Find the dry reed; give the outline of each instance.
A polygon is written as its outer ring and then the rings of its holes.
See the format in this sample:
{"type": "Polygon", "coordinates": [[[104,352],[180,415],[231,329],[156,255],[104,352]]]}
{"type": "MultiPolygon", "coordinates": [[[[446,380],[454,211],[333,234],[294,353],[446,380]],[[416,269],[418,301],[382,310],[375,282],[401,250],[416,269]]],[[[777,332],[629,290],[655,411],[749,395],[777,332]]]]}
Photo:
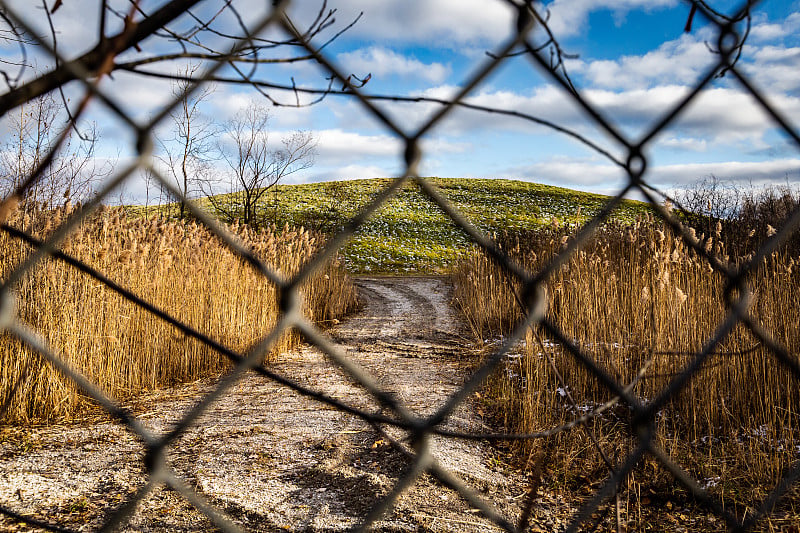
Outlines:
{"type": "MultiPolygon", "coordinates": [[[[81,260],[167,313],[232,349],[242,351],[273,328],[278,314],[275,287],[231,251],[204,227],[195,223],[149,217],[127,218],[121,209],[105,209],[85,223],[60,247],[66,253],[81,260]]],[[[16,290],[20,318],[42,334],[56,353],[114,397],[122,400],[143,391],[216,374],[228,367],[227,359],[64,263],[48,258],[27,274],[16,290]]],[[[75,385],[16,340],[7,335],[0,337],[0,405],[10,401],[4,423],[70,419],[79,415],[88,402],[75,385]],[[8,394],[19,380],[19,386],[11,399],[8,394]]],[[[318,237],[301,228],[255,230],[236,224],[230,227],[265,263],[288,275],[294,273],[319,248],[318,237]]],[[[327,265],[302,287],[304,314],[320,324],[342,316],[356,306],[356,290],[338,263],[327,265]]],[[[71,212],[69,206],[51,212],[17,213],[9,223],[42,238],[51,231],[71,212]]],[[[3,232],[0,236],[0,275],[4,276],[32,250],[3,232]]],[[[285,335],[272,351],[288,350],[299,341],[296,335],[285,335]]]]}
{"type": "MultiPolygon", "coordinates": [[[[629,384],[643,367],[647,369],[632,391],[645,402],[654,399],[689,363],[725,317],[725,279],[667,229],[649,219],[630,226],[604,226],[593,239],[547,278],[548,319],[621,384],[629,384]]],[[[716,346],[713,356],[656,417],[657,444],[727,505],[743,515],[777,483],[784,470],[796,459],[800,443],[798,428],[800,387],[788,370],[741,325],[716,346]]],[[[521,358],[511,358],[489,386],[489,395],[500,420],[512,431],[527,433],[550,429],[591,411],[611,399],[614,395],[569,353],[537,331],[529,331],[521,358]]],[[[630,411],[619,405],[580,428],[522,446],[527,457],[546,458],[554,480],[566,483],[594,483],[609,473],[586,433],[591,430],[615,463],[623,460],[636,441],[627,429],[630,411]]],[[[455,272],[456,299],[479,341],[507,333],[521,318],[508,277],[482,254],[476,253],[455,272]]],[[[800,281],[794,259],[784,252],[767,257],[749,281],[756,298],[750,313],[796,357],[800,346],[800,308],[797,304],[800,281]]],[[[565,228],[551,227],[539,231],[502,235],[499,240],[508,253],[535,273],[561,251],[571,236],[565,228]]],[[[659,485],[674,488],[674,479],[649,458],[628,478],[628,487],[655,489],[659,485]]],[[[707,249],[728,260],[720,225],[712,235],[698,235],[707,249]]]]}

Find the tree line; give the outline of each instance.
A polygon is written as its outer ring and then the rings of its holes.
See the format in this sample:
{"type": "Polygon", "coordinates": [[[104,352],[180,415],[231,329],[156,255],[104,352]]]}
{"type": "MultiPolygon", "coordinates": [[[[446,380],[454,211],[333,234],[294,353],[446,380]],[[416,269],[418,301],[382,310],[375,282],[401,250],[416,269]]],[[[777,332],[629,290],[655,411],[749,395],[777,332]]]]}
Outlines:
{"type": "MultiPolygon", "coordinates": [[[[313,166],[318,141],[310,131],[294,131],[274,141],[270,133],[272,116],[266,103],[253,100],[227,120],[217,123],[202,112],[202,105],[213,93],[214,87],[208,84],[184,99],[170,113],[170,123],[165,134],[157,135],[155,156],[164,175],[172,179],[183,198],[175,198],[149,172],[145,176],[145,205],[173,203],[180,219],[188,217],[186,202],[205,196],[217,215],[229,222],[235,219],[252,226],[263,225],[267,220],[266,193],[289,176],[313,166]]],[[[4,197],[14,192],[41,164],[44,157],[53,149],[55,155],[43,174],[27,189],[26,205],[50,210],[65,202],[78,203],[90,197],[99,183],[113,172],[114,161],[96,156],[99,137],[96,124],[75,125],[59,146],[56,125],[66,121],[64,106],[51,92],[22,105],[8,115],[9,130],[0,152],[0,194],[4,197]]],[[[187,91],[190,82],[184,79],[173,82],[173,93],[177,96],[187,91]]],[[[187,67],[188,72],[198,67],[187,67]]]]}
{"type": "Polygon", "coordinates": [[[81,54],[65,59],[61,41],[65,25],[75,21],[62,13],[76,4],[60,0],[44,0],[29,20],[9,5],[0,6],[0,43],[6,51],[0,58],[0,82],[7,89],[0,92],[0,114],[7,132],[0,141],[0,212],[16,204],[47,209],[67,202],[76,203],[93,198],[106,179],[113,177],[116,158],[101,157],[97,125],[88,122],[86,111],[93,100],[109,106],[97,87],[120,71],[139,79],[172,80],[174,100],[152,118],[138,125],[141,131],[168,131],[163,137],[155,136],[157,180],[151,168],[145,177],[148,205],[154,188],[159,201],[177,202],[177,217],[188,216],[187,201],[208,195],[220,217],[255,224],[264,223],[266,213],[262,206],[266,191],[291,174],[312,166],[316,150],[316,139],[308,132],[295,131],[273,141],[270,137],[270,109],[276,106],[299,107],[315,104],[328,94],[335,78],[328,79],[328,90],[310,92],[312,101],[305,102],[295,84],[264,77],[266,65],[316,61],[307,48],[322,49],[352,27],[362,15],[339,25],[335,8],[320,0],[316,14],[306,24],[295,23],[284,9],[287,3],[276,1],[261,20],[246,20],[237,3],[194,0],[168,0],[153,8],[132,0],[127,6],[104,1],[95,3],[99,14],[95,28],[88,24],[82,38],[81,54]],[[251,103],[222,124],[206,120],[199,110],[215,84],[249,87],[262,103],[251,103]],[[261,34],[269,26],[283,29],[284,38],[261,34]],[[175,186],[171,196],[165,197],[164,177],[175,186]],[[66,95],[67,85],[77,90],[66,95]],[[30,26],[33,19],[44,24],[30,26]]]}

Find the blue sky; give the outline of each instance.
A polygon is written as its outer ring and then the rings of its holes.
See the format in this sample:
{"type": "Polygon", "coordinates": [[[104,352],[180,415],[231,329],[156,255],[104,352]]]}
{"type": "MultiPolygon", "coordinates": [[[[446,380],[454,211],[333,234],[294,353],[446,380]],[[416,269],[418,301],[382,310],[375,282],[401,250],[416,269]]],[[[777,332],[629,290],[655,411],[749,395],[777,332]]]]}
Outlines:
{"type": "MultiPolygon", "coordinates": [[[[717,42],[714,30],[697,15],[690,33],[683,32],[689,11],[688,3],[677,0],[555,0],[544,3],[550,12],[549,25],[565,52],[578,56],[567,61],[566,68],[581,93],[634,141],[696,83],[717,58],[706,46],[717,42]]],[[[455,93],[486,56],[509,36],[514,20],[507,3],[499,0],[329,0],[329,7],[337,8],[337,29],[364,12],[358,23],[325,51],[344,73],[372,77],[363,90],[372,94],[447,98],[455,93]]],[[[680,119],[658,135],[647,151],[650,163],[647,181],[663,189],[681,188],[711,175],[745,185],[800,183],[800,148],[793,146],[736,81],[729,76],[714,80],[680,119]]],[[[422,175],[521,179],[604,193],[617,192],[626,179],[619,169],[602,156],[563,135],[522,120],[459,109],[425,136],[422,175]]],[[[401,144],[351,97],[330,94],[322,103],[300,109],[274,108],[271,133],[274,140],[296,129],[313,131],[319,141],[315,166],[291,178],[295,182],[393,176],[403,171],[401,144]]],[[[765,1],[754,11],[751,31],[739,66],[794,125],[800,122],[800,1],[765,1]]],[[[579,132],[623,160],[623,148],[577,110],[571,100],[525,57],[510,58],[469,96],[468,102],[531,114],[579,132]]],[[[120,74],[103,86],[142,120],[170,96],[169,84],[120,74]]],[[[81,41],[86,32],[76,21],[97,11],[96,2],[67,0],[56,15],[63,50],[74,53],[93,44],[81,41]]],[[[259,78],[311,87],[324,87],[326,73],[315,65],[306,63],[260,69],[259,78]]],[[[243,87],[218,85],[203,109],[208,116],[224,121],[257,94],[243,87]]],[[[98,122],[103,139],[102,156],[130,155],[130,135],[116,125],[105,110],[96,105],[92,118],[98,122]]],[[[435,104],[396,104],[383,102],[378,105],[410,132],[437,108],[435,104]]],[[[299,25],[316,13],[319,0],[296,0],[289,10],[299,25]]],[[[257,14],[268,1],[244,0],[233,3],[245,14],[257,14]]],[[[708,2],[720,11],[730,12],[738,2],[708,2]]],[[[130,195],[141,195],[141,185],[131,184],[130,195]]],[[[281,101],[294,101],[293,94],[275,94],[281,101]]],[[[25,8],[33,21],[42,14],[29,7],[25,8]]]]}

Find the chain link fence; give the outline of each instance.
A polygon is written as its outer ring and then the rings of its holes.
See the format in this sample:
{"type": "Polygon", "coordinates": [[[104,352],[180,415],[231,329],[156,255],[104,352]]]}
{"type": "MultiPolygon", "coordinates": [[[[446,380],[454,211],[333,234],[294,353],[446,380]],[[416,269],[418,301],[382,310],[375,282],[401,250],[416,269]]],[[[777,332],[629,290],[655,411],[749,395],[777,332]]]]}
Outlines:
{"type": "MultiPolygon", "coordinates": [[[[425,472],[451,488],[507,532],[526,529],[526,518],[514,525],[430,455],[431,437],[503,439],[537,438],[543,435],[470,435],[442,430],[443,421],[471,394],[478,389],[531,327],[540,327],[592,373],[630,409],[629,429],[639,444],[572,517],[569,531],[577,531],[601,506],[612,500],[621,484],[646,454],[657,459],[692,495],[725,521],[732,531],[746,531],[771,512],[800,476],[800,464],[789,469],[756,511],[741,522],[654,443],[654,418],[670,399],[685,388],[725,336],[741,323],[771,351],[774,365],[782,365],[798,384],[800,367],[795,356],[756,321],[748,310],[753,297],[747,281],[762,260],[795,232],[800,220],[800,210],[795,210],[776,233],[767,239],[749,261],[736,269],[712,254],[663,204],[665,195],[648,184],[648,148],[659,133],[677,120],[713,79],[723,73],[735,79],[799,149],[800,137],[790,121],[759,90],[737,64],[751,15],[759,2],[749,1],[727,16],[701,1],[685,1],[693,16],[706,18],[716,28],[718,56],[693,89],[662,115],[639,139],[624,135],[614,121],[584,97],[567,76],[558,47],[536,5],[514,0],[506,0],[516,12],[516,25],[503,45],[477,67],[452,100],[446,101],[414,132],[388,115],[300,31],[285,16],[288,1],[276,1],[268,16],[248,26],[252,29],[199,78],[148,121],[138,122],[115,103],[98,82],[114,57],[165,26],[197,2],[170,1],[139,25],[129,24],[115,37],[108,38],[79,60],[67,61],[45,39],[38,42],[55,59],[56,69],[0,97],[4,113],[35,96],[73,82],[81,85],[85,96],[72,120],[77,118],[92,98],[116,114],[120,127],[130,130],[136,139],[137,158],[105,183],[101,189],[43,242],[4,223],[2,231],[33,246],[36,250],[10,273],[0,289],[0,327],[43,356],[113,416],[126,425],[146,447],[147,483],[106,519],[103,530],[121,527],[154,488],[164,484],[179,492],[223,531],[240,531],[240,527],[168,468],[165,453],[205,410],[250,372],[284,385],[301,394],[377,426],[391,426],[406,431],[411,448],[407,468],[390,492],[362,518],[364,530],[391,510],[397,499],[425,472]],[[112,190],[146,169],[178,200],[188,200],[152,162],[153,129],[205,81],[212,79],[230,58],[253,44],[254,37],[267,28],[281,28],[367,111],[404,144],[405,171],[356,215],[298,274],[288,279],[264,264],[210,214],[189,201],[186,207],[231,249],[279,288],[281,315],[274,329],[245,353],[237,353],[138,297],[87,265],[59,251],[59,244],[88,216],[110,198],[112,190]],[[337,252],[370,217],[408,182],[413,182],[437,205],[521,287],[517,303],[525,309],[525,319],[432,416],[419,418],[379,385],[376,379],[349,359],[343,350],[303,315],[299,306],[298,287],[337,252]],[[540,69],[582,109],[586,118],[615,140],[627,152],[627,159],[620,162],[583,137],[577,139],[613,159],[628,181],[577,234],[559,256],[537,272],[526,272],[471,223],[427,180],[419,176],[420,141],[459,106],[471,106],[465,99],[509,57],[520,55],[520,49],[535,68],[540,69]],[[727,280],[727,316],[687,365],[656,398],[646,402],[620,384],[546,318],[545,278],[585,244],[627,195],[641,193],[672,231],[727,280]],[[139,306],[235,362],[235,367],[166,434],[157,436],[67,363],[42,335],[16,317],[14,285],[48,255],[64,261],[139,306]],[[344,370],[385,408],[381,415],[361,410],[261,366],[262,359],[282,333],[294,328],[344,370]],[[532,44],[535,32],[545,32],[550,37],[544,46],[532,44]]],[[[35,183],[50,161],[52,152],[3,205],[5,211],[35,183]]],[[[66,528],[31,518],[5,507],[1,513],[30,525],[56,532],[66,528]]],[[[35,36],[11,6],[0,1],[5,20],[35,36]]]]}

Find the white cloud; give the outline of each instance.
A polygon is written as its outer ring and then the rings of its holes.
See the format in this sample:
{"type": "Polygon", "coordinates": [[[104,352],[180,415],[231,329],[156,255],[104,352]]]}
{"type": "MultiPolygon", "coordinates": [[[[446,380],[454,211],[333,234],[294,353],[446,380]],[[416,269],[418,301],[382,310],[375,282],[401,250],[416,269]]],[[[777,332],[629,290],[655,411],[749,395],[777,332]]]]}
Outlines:
{"type": "Polygon", "coordinates": [[[571,68],[582,74],[596,87],[611,89],[629,89],[650,87],[662,84],[693,84],[715,64],[717,58],[710,53],[701,35],[684,34],[678,39],[664,43],[656,49],[643,55],[624,56],[615,60],[597,60],[586,63],[576,62],[571,64],[571,68]]]}
{"type": "Polygon", "coordinates": [[[772,41],[796,34],[797,31],[800,30],[800,13],[795,12],[790,14],[781,23],[771,23],[765,22],[754,24],[750,32],[749,39],[756,42],[772,41]]]}
{"type": "MultiPolygon", "coordinates": [[[[713,88],[702,91],[664,132],[671,136],[686,136],[706,139],[709,144],[718,144],[742,142],[761,144],[766,133],[775,126],[761,106],[749,93],[737,89],[713,88]]],[[[605,91],[585,91],[585,96],[609,117],[632,133],[641,134],[654,124],[655,120],[669,111],[691,90],[687,86],[662,86],[651,89],[619,92],[605,91]]],[[[800,117],[800,98],[782,95],[773,95],[772,102],[790,117],[800,117]]]]}
{"type": "MultiPolygon", "coordinates": [[[[231,90],[232,88],[223,86],[209,100],[212,101],[216,119],[221,122],[231,118],[254,102],[266,105],[269,104],[264,98],[251,91],[231,90]]],[[[268,108],[271,114],[273,109],[268,108]]]]}
{"type": "MultiPolygon", "coordinates": [[[[744,185],[762,186],[784,184],[788,177],[789,183],[800,184],[800,159],[782,159],[762,162],[733,161],[713,163],[708,162],[664,165],[649,168],[644,177],[646,182],[659,188],[678,188],[690,186],[698,180],[714,175],[721,180],[738,182],[744,185]]],[[[526,179],[539,182],[557,184],[572,188],[585,189],[611,194],[619,192],[627,182],[627,175],[618,167],[612,165],[582,160],[553,159],[521,167],[513,168],[508,172],[526,179]]]]}
{"type": "MultiPolygon", "coordinates": [[[[99,9],[96,4],[85,1],[66,2],[51,16],[56,32],[56,38],[60,53],[69,56],[87,51],[97,44],[96,40],[97,36],[87,29],[97,29],[99,9]]],[[[31,2],[27,0],[12,0],[7,3],[7,8],[20,18],[47,42],[52,42],[51,31],[44,8],[40,2],[31,2]]],[[[113,16],[108,21],[110,31],[118,31],[122,27],[113,16]]]]}
{"type": "MultiPolygon", "coordinates": [[[[508,110],[530,115],[570,127],[577,125],[586,126],[586,122],[574,103],[564,92],[553,86],[538,87],[527,93],[521,93],[508,90],[483,90],[466,97],[465,102],[473,105],[504,110],[508,110]]],[[[446,118],[435,132],[451,135],[464,135],[502,131],[526,133],[543,133],[552,131],[529,121],[500,114],[493,114],[456,107],[446,118]]],[[[450,99],[452,87],[441,87],[425,93],[436,98],[450,99]]],[[[431,103],[424,113],[425,117],[442,106],[431,103]]]]}
{"type": "Polygon", "coordinates": [[[612,11],[617,24],[621,23],[627,12],[637,9],[651,10],[660,8],[673,6],[677,4],[677,0],[554,0],[545,5],[549,8],[551,15],[548,24],[550,28],[557,37],[565,37],[578,34],[585,31],[589,12],[605,9],[612,11]]]}
{"type": "Polygon", "coordinates": [[[757,64],[768,63],[790,63],[796,66],[799,58],[800,60],[800,47],[791,47],[766,46],[755,49],[755,52],[751,52],[753,62],[757,64]]]}
{"type": "MultiPolygon", "coordinates": [[[[693,149],[706,148],[727,143],[745,142],[754,146],[763,142],[764,135],[775,126],[756,100],[749,94],[737,89],[713,88],[701,92],[690,105],[662,134],[674,148],[678,139],[689,139],[706,143],[703,147],[692,141],[693,149]]],[[[553,86],[538,87],[527,94],[502,90],[482,91],[466,99],[470,103],[528,114],[574,130],[607,147],[609,143],[602,131],[564,92],[553,86]]],[[[633,140],[644,132],[689,93],[690,87],[678,85],[668,85],[627,91],[587,90],[583,92],[585,98],[613,122],[619,125],[633,140]]],[[[551,134],[552,130],[525,120],[499,115],[456,109],[435,132],[447,135],[464,135],[502,131],[530,134],[551,134]]],[[[771,99],[777,108],[790,117],[800,117],[800,98],[775,94],[771,99]]],[[[619,146],[616,142],[609,146],[619,146]]]]}
{"type": "Polygon", "coordinates": [[[329,129],[315,132],[318,137],[318,152],[321,159],[327,162],[358,159],[368,157],[399,157],[402,152],[402,144],[398,138],[388,135],[364,135],[339,129],[329,129]]]}
{"type": "Polygon", "coordinates": [[[800,93],[800,79],[797,75],[797,69],[800,62],[800,47],[763,46],[750,53],[742,68],[750,77],[757,86],[771,92],[800,93]]]}
{"type": "Polygon", "coordinates": [[[704,139],[685,137],[683,138],[673,137],[672,137],[659,141],[659,145],[665,147],[683,151],[704,152],[708,149],[708,142],[704,139]]]}
{"type": "Polygon", "coordinates": [[[384,47],[370,47],[339,54],[338,60],[346,72],[370,73],[374,76],[382,78],[392,76],[396,76],[426,80],[432,83],[442,83],[452,71],[450,67],[437,62],[426,64],[412,57],[405,56],[384,47]]]}
{"type": "MultiPolygon", "coordinates": [[[[376,10],[376,3],[372,0],[336,0],[337,20],[350,21],[360,12],[364,12],[364,17],[345,35],[352,37],[378,41],[382,43],[392,42],[413,43],[450,48],[459,48],[465,45],[480,43],[494,43],[504,41],[513,31],[514,12],[507,2],[479,0],[389,0],[380,2],[380,8],[376,10]]],[[[289,11],[302,20],[307,20],[318,8],[319,2],[315,0],[298,0],[293,3],[289,11]]]]}
{"type": "MultiPolygon", "coordinates": [[[[401,159],[404,148],[402,141],[397,137],[386,134],[368,135],[336,129],[327,129],[314,132],[318,140],[318,152],[321,158],[328,162],[380,157],[401,159]]],[[[439,138],[424,140],[422,144],[422,150],[434,153],[459,153],[469,149],[470,145],[466,143],[452,142],[439,138]]]]}
{"type": "Polygon", "coordinates": [[[513,167],[502,174],[512,177],[518,177],[537,182],[587,190],[600,191],[607,193],[616,192],[622,189],[627,178],[623,171],[620,167],[577,159],[553,158],[553,159],[520,167],[513,167]]]}
{"type": "MultiPolygon", "coordinates": [[[[514,12],[503,0],[387,0],[378,4],[368,0],[334,0],[329,6],[337,9],[335,29],[340,28],[363,10],[364,18],[327,50],[346,71],[388,79],[392,91],[404,92],[412,79],[431,86],[424,95],[449,99],[459,89],[445,83],[467,58],[454,56],[454,50],[461,54],[484,51],[513,33],[514,12]],[[391,48],[399,44],[407,53],[391,48]]],[[[698,27],[692,34],[682,36],[641,55],[630,55],[611,60],[570,60],[570,68],[586,98],[634,140],[679,101],[717,58],[708,52],[704,41],[715,42],[709,28],[698,27]]],[[[285,132],[298,128],[316,129],[319,136],[318,164],[306,175],[339,178],[395,175],[402,170],[402,144],[354,100],[330,97],[318,106],[297,110],[274,109],[272,139],[278,141],[285,132]]],[[[658,154],[690,160],[700,153],[706,158],[741,159],[741,154],[768,147],[775,127],[755,100],[727,77],[711,85],[648,147],[658,154]]],[[[499,139],[530,146],[530,153],[519,152],[520,159],[504,161],[499,165],[520,165],[547,150],[558,151],[567,137],[524,120],[456,108],[425,140],[423,164],[445,175],[475,163],[475,173],[482,173],[506,154],[480,154],[482,145],[500,146],[499,139]]],[[[796,73],[800,58],[800,47],[784,46],[780,39],[792,45],[800,29],[800,13],[793,13],[781,22],[768,22],[765,15],[755,24],[740,64],[758,87],[763,87],[776,107],[795,124],[800,123],[800,80],[796,73]]],[[[535,85],[522,91],[484,84],[467,102],[533,115],[580,132],[608,149],[621,151],[564,91],[553,85],[535,85]]],[[[634,9],[658,9],[679,5],[677,0],[553,0],[547,4],[553,13],[549,23],[559,38],[587,30],[590,11],[609,10],[618,22],[634,9]]],[[[555,183],[571,180],[596,188],[624,182],[624,176],[617,167],[600,165],[598,161],[567,158],[524,168],[536,180],[536,171],[555,183]]],[[[103,80],[103,87],[140,119],[160,107],[171,95],[169,84],[118,73],[117,81],[103,80]]],[[[659,180],[695,178],[712,173],[762,178],[774,164],[735,162],[722,164],[692,163],[656,168],[651,177],[659,180]]],[[[64,48],[80,46],[91,30],[97,8],[84,17],[89,0],[70,0],[58,12],[64,48]]],[[[409,133],[442,107],[434,103],[407,104],[376,101],[409,133]]],[[[223,121],[257,96],[254,91],[222,86],[208,103],[216,120],[223,121]]],[[[322,84],[317,64],[277,65],[268,78],[285,80],[294,74],[299,83],[322,84]]],[[[320,0],[298,0],[292,3],[299,26],[320,7],[320,0]]],[[[106,117],[103,125],[117,136],[103,134],[106,140],[133,143],[117,120],[106,117]]],[[[256,0],[236,0],[242,14],[251,15],[244,5],[264,10],[268,3],[256,0]]],[[[524,78],[511,76],[516,88],[524,78]]],[[[569,153],[587,154],[579,151],[568,146],[569,153]]],[[[500,76],[492,84],[510,79],[500,76]]],[[[39,13],[30,7],[31,17],[39,13]]]]}
{"type": "MultiPolygon", "coordinates": [[[[622,90],[680,84],[693,85],[714,65],[718,57],[709,52],[706,43],[715,41],[713,28],[706,26],[690,34],[683,34],[677,39],[663,43],[656,49],[641,55],[628,55],[617,58],[591,61],[569,60],[567,66],[572,73],[580,75],[594,88],[622,90]]],[[[751,37],[738,64],[761,86],[773,91],[791,92],[800,90],[800,81],[796,75],[797,65],[800,60],[800,48],[766,43],[800,31],[800,13],[792,13],[783,24],[755,24],[753,31],[761,30],[756,37],[751,37]]]]}
{"type": "Polygon", "coordinates": [[[787,34],[782,24],[765,23],[754,26],[751,30],[750,39],[754,41],[772,41],[776,39],[781,38],[787,34]]]}
{"type": "MultiPolygon", "coordinates": [[[[750,143],[755,147],[763,144],[764,135],[776,125],[752,95],[738,90],[720,88],[703,91],[677,121],[675,126],[670,128],[670,133],[677,132],[686,135],[705,138],[708,142],[716,144],[738,142],[750,143]]],[[[773,95],[772,102],[779,110],[791,117],[800,117],[800,99],[789,96],[773,95]]]]}
{"type": "Polygon", "coordinates": [[[645,178],[649,183],[659,186],[682,186],[690,185],[700,179],[713,176],[725,181],[731,181],[758,186],[784,184],[787,178],[791,182],[796,183],[800,182],[800,159],[782,159],[756,162],[730,161],[715,163],[693,163],[665,165],[652,169],[645,178]]]}
{"type": "MultiPolygon", "coordinates": [[[[700,93],[688,107],[654,139],[652,146],[677,151],[705,152],[727,150],[737,153],[769,148],[771,141],[769,135],[775,128],[774,123],[750,94],[738,89],[712,88],[700,93]]],[[[543,86],[524,92],[486,89],[466,98],[467,103],[530,115],[572,130],[588,138],[603,148],[624,159],[624,148],[613,140],[558,87],[543,86]]],[[[439,124],[431,130],[430,135],[476,147],[503,133],[518,136],[515,142],[568,146],[575,148],[583,146],[565,135],[545,126],[520,118],[456,108],[439,124]]],[[[632,142],[638,139],[690,92],[689,86],[669,85],[629,91],[587,90],[583,94],[592,105],[619,127],[632,142]]],[[[403,104],[383,102],[381,106],[410,132],[442,106],[435,104],[403,104]]],[[[376,123],[359,111],[356,103],[349,101],[337,108],[338,128],[349,131],[376,131],[376,123]]],[[[788,117],[800,117],[800,97],[773,95],[770,101],[788,117]]],[[[455,89],[451,86],[440,86],[424,92],[433,97],[449,98],[455,89]]],[[[576,153],[592,153],[590,148],[576,153]]],[[[387,131],[379,126],[377,131],[387,131]]]]}
{"type": "MultiPolygon", "coordinates": [[[[51,16],[59,53],[68,58],[87,52],[97,45],[101,7],[102,3],[95,0],[70,0],[63,2],[51,16]]],[[[52,43],[52,33],[43,3],[29,0],[5,0],[4,5],[35,31],[44,41],[52,43]]],[[[147,39],[140,44],[145,53],[167,47],[177,52],[182,49],[171,39],[165,38],[162,31],[162,37],[147,39]]],[[[107,12],[105,20],[105,32],[107,36],[115,35],[123,30],[123,22],[121,17],[107,12]]],[[[170,22],[170,29],[179,33],[191,28],[197,28],[197,21],[185,14],[170,22]]],[[[236,27],[237,22],[230,11],[223,13],[215,19],[216,28],[225,31],[236,27]]],[[[202,2],[192,10],[194,15],[210,18],[219,11],[219,7],[202,2]]],[[[262,1],[243,12],[247,14],[246,18],[248,22],[257,21],[265,11],[263,6],[266,2],[262,1]]],[[[212,47],[224,42],[230,47],[230,41],[209,32],[202,33],[203,44],[212,47]]],[[[120,14],[127,14],[131,8],[129,0],[109,0],[106,4],[120,14]]],[[[166,2],[141,2],[141,6],[145,12],[152,13],[166,2]]],[[[47,0],[47,8],[52,9],[56,2],[47,0]]],[[[142,55],[138,52],[125,52],[130,56],[142,55]]],[[[18,49],[14,46],[8,49],[17,54],[18,49]]],[[[136,14],[136,20],[140,20],[142,15],[136,14]]],[[[36,53],[36,49],[32,47],[28,50],[36,53]]]]}
{"type": "MultiPolygon", "coordinates": [[[[334,101],[323,107],[300,110],[301,119],[274,121],[272,139],[279,140],[283,132],[297,128],[314,129],[319,136],[319,152],[316,165],[308,175],[323,173],[327,177],[345,177],[346,173],[340,169],[350,166],[381,171],[377,175],[394,175],[402,170],[402,143],[367,116],[358,103],[351,100],[334,101]],[[336,122],[325,121],[315,117],[317,113],[334,114],[336,122]]],[[[775,127],[751,96],[738,90],[718,88],[704,91],[690,107],[653,142],[652,149],[669,149],[672,154],[681,152],[704,153],[728,150],[733,153],[768,147],[765,135],[775,127]]],[[[439,174],[448,175],[448,154],[468,153],[499,134],[511,133],[520,135],[514,142],[566,147],[555,149],[573,152],[576,143],[563,144],[568,138],[543,127],[519,119],[456,108],[442,124],[433,129],[425,144],[423,163],[439,174]]],[[[545,85],[525,93],[486,89],[468,98],[471,103],[527,113],[576,130],[622,158],[618,143],[610,141],[561,89],[545,85]]],[[[584,93],[588,99],[635,139],[685,95],[689,89],[678,84],[630,91],[589,90],[584,93]]],[[[407,104],[381,103],[402,125],[417,124],[441,107],[435,104],[407,104]]],[[[800,117],[800,98],[776,95],[772,101],[790,117],[800,117]]],[[[249,99],[249,95],[224,94],[220,104],[232,112],[249,99]]],[[[548,170],[549,175],[580,174],[581,167],[562,161],[558,166],[548,170]]],[[[455,87],[444,85],[425,91],[428,95],[447,98],[453,94],[455,87]]],[[[590,174],[600,183],[610,178],[593,168],[590,174]]],[[[274,117],[294,117],[295,110],[279,110],[274,117]]],[[[221,119],[227,115],[221,108],[217,116],[221,119]]]]}
{"type": "Polygon", "coordinates": [[[344,166],[319,170],[313,170],[300,180],[295,180],[292,182],[303,182],[333,180],[344,180],[370,178],[397,177],[398,170],[392,170],[391,168],[377,165],[367,165],[352,164],[344,166]]]}
{"type": "Polygon", "coordinates": [[[452,154],[468,152],[474,148],[474,144],[467,142],[455,142],[438,137],[432,138],[424,138],[420,144],[422,152],[429,156],[443,154],[452,154]]]}
{"type": "MultiPolygon", "coordinates": [[[[367,135],[335,129],[329,129],[315,132],[318,137],[318,154],[314,168],[304,174],[301,180],[340,179],[375,177],[394,177],[403,172],[405,166],[402,160],[403,144],[398,138],[385,134],[367,135]]],[[[437,156],[462,152],[470,148],[468,144],[451,142],[443,139],[433,139],[422,142],[423,153],[437,156]]],[[[423,174],[430,171],[436,162],[424,157],[420,168],[423,174]]]]}
{"type": "Polygon", "coordinates": [[[103,79],[99,87],[132,117],[143,120],[159,111],[174,98],[172,91],[172,84],[167,80],[145,78],[125,72],[114,73],[114,80],[103,79]]]}

